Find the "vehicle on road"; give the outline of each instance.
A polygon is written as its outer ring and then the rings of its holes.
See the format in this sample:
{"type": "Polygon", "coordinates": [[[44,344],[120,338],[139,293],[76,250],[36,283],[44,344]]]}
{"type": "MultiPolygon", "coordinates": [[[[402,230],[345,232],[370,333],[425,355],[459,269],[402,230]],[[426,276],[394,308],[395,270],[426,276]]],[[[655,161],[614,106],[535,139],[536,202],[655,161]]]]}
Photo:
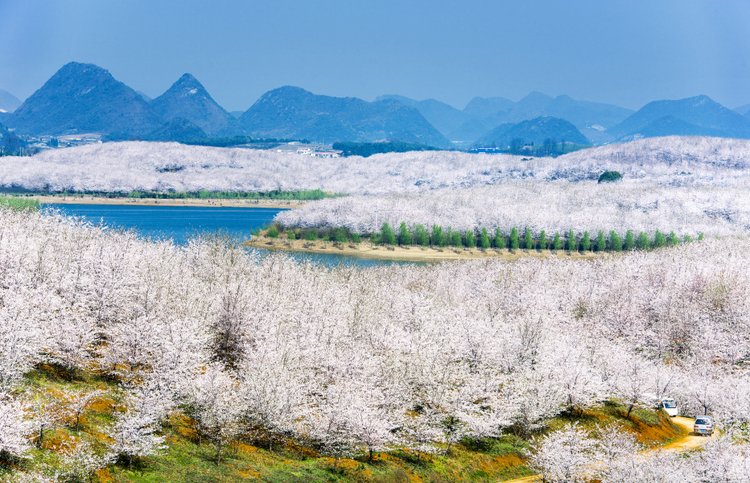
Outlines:
{"type": "Polygon", "coordinates": [[[697,416],[694,423],[694,427],[693,432],[697,435],[705,435],[712,436],[714,429],[714,423],[713,419],[709,416],[697,416]]]}
{"type": "Polygon", "coordinates": [[[666,398],[661,401],[660,407],[671,417],[675,417],[679,414],[679,409],[674,399],[670,398],[666,398]]]}

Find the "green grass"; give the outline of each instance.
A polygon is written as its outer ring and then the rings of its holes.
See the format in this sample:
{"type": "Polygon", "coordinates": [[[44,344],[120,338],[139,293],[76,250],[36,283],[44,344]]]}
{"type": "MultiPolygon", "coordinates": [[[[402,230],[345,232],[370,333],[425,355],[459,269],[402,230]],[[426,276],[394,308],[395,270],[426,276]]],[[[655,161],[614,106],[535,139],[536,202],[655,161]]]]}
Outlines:
{"type": "Polygon", "coordinates": [[[0,196],[0,207],[5,208],[9,208],[16,211],[35,211],[39,209],[40,205],[39,201],[35,199],[31,199],[14,197],[8,197],[0,196]]]}

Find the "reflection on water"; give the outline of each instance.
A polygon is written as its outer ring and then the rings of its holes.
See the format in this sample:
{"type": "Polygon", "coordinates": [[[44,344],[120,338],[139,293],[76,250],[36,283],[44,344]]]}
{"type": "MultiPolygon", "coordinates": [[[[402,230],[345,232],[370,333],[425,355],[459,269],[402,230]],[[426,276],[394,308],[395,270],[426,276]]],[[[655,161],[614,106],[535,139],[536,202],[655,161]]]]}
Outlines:
{"type": "MultiPolygon", "coordinates": [[[[378,260],[368,259],[335,253],[325,254],[302,252],[292,252],[284,251],[284,253],[301,262],[310,262],[329,267],[334,267],[340,265],[355,265],[360,267],[400,265],[424,265],[431,262],[421,262],[397,260],[378,260]]],[[[263,256],[274,253],[280,253],[275,251],[259,248],[250,248],[247,250],[256,251],[263,256]]]]}

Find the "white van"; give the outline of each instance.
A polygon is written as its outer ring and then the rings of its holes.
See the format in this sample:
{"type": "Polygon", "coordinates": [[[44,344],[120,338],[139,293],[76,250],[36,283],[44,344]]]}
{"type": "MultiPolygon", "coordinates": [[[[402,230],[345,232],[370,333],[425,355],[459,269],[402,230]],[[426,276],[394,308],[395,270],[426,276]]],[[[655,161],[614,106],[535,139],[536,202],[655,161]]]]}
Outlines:
{"type": "Polygon", "coordinates": [[[674,417],[678,415],[679,411],[676,403],[674,399],[670,398],[666,398],[661,401],[660,406],[670,417],[674,417]]]}

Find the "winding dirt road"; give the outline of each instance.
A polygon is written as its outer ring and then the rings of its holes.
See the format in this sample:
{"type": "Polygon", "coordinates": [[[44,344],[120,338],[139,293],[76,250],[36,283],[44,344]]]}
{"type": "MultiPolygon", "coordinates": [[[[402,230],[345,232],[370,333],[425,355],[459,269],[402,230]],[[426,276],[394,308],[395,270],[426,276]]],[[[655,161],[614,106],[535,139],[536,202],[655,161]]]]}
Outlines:
{"type": "MultiPolygon", "coordinates": [[[[672,418],[672,421],[690,431],[688,435],[667,445],[659,447],[649,451],[659,450],[658,449],[675,452],[682,452],[694,449],[704,444],[709,440],[718,436],[718,432],[714,432],[711,437],[701,436],[693,433],[693,429],[694,419],[679,416],[672,418]]],[[[540,476],[535,475],[518,479],[508,480],[503,481],[502,483],[537,483],[542,481],[540,476]]]]}

